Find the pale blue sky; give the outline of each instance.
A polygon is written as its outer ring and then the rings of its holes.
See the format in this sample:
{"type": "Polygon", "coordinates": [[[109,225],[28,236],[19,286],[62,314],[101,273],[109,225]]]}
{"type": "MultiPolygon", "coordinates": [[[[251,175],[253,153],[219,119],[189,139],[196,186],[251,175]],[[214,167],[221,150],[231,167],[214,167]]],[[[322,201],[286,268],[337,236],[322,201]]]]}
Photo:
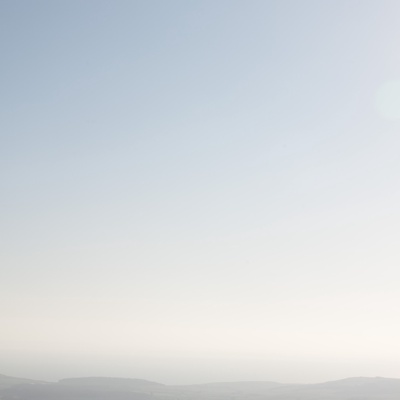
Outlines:
{"type": "Polygon", "coordinates": [[[66,375],[125,375],[172,382],[245,379],[314,381],[366,374],[398,377],[400,321],[395,318],[400,301],[398,235],[400,224],[400,100],[399,3],[395,1],[98,1],[4,1],[0,2],[1,84],[1,114],[0,123],[2,238],[0,285],[2,328],[0,344],[0,373],[55,379],[66,375]]]}

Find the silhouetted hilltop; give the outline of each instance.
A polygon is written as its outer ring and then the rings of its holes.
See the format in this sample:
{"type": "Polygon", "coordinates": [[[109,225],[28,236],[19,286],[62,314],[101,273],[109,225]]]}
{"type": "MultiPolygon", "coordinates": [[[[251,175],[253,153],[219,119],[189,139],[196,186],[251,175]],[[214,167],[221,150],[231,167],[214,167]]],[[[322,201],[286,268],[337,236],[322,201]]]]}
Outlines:
{"type": "Polygon", "coordinates": [[[271,389],[267,399],[285,399],[312,400],[316,399],[320,400],[324,399],[341,400],[383,400],[400,399],[400,379],[380,378],[357,377],[315,384],[295,385],[287,385],[271,389]]]}
{"type": "Polygon", "coordinates": [[[326,390],[333,391],[337,394],[355,395],[362,396],[366,398],[371,398],[371,396],[394,396],[400,399],[400,379],[377,377],[356,377],[354,378],[350,378],[313,385],[316,388],[323,388],[326,390]]]}
{"type": "Polygon", "coordinates": [[[165,385],[160,383],[139,379],[99,377],[92,377],[63,379],[55,383],[49,383],[0,375],[0,400],[400,400],[400,379],[357,377],[315,384],[285,384],[267,381],[221,382],[191,385],[165,385]]]}
{"type": "Polygon", "coordinates": [[[174,386],[173,388],[181,393],[184,392],[193,393],[204,396],[209,395],[229,395],[254,394],[259,395],[268,393],[271,389],[282,385],[281,383],[265,381],[240,381],[236,382],[216,382],[203,384],[174,386]]]}
{"type": "Polygon", "coordinates": [[[52,384],[24,384],[3,390],[0,395],[0,399],[5,400],[149,400],[153,397],[143,393],[138,393],[120,390],[113,391],[108,389],[106,390],[98,390],[81,386],[65,385],[54,383],[52,384]]]}
{"type": "Polygon", "coordinates": [[[85,387],[94,389],[115,390],[137,391],[139,392],[146,391],[160,390],[167,385],[142,379],[121,378],[107,377],[83,377],[81,378],[69,378],[60,380],[58,384],[73,386],[85,387]]]}
{"type": "Polygon", "coordinates": [[[37,381],[29,379],[12,377],[0,374],[0,389],[3,389],[17,385],[27,383],[31,384],[32,383],[44,383],[41,381],[37,381]]]}

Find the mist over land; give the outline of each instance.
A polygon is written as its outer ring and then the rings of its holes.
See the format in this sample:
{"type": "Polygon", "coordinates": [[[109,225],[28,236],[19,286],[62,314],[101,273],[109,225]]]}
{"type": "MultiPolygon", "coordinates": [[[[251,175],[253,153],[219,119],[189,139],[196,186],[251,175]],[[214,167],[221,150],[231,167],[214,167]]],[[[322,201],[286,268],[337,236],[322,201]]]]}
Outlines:
{"type": "Polygon", "coordinates": [[[6,375],[28,377],[38,380],[49,381],[57,381],[64,378],[80,376],[97,376],[138,377],[171,385],[198,384],[206,382],[227,381],[262,381],[266,379],[273,381],[307,384],[338,380],[351,376],[383,376],[395,378],[399,378],[399,362],[380,358],[370,359],[366,358],[355,360],[340,358],[300,358],[276,356],[254,358],[236,357],[199,357],[195,358],[185,357],[143,357],[103,356],[53,355],[53,357],[44,354],[12,356],[3,354],[0,360],[0,371],[8,372],[6,375]]]}
{"type": "Polygon", "coordinates": [[[156,399],[165,400],[169,399],[182,400],[226,400],[231,399],[242,400],[256,399],[279,400],[348,400],[352,399],[367,400],[385,400],[398,399],[400,395],[400,379],[392,379],[380,377],[357,377],[328,382],[313,384],[295,384],[264,381],[216,382],[192,385],[167,385],[157,382],[139,379],[108,377],[90,377],[62,379],[57,382],[51,382],[37,381],[0,375],[0,400],[75,400],[85,399],[96,400],[147,400],[156,399]]]}

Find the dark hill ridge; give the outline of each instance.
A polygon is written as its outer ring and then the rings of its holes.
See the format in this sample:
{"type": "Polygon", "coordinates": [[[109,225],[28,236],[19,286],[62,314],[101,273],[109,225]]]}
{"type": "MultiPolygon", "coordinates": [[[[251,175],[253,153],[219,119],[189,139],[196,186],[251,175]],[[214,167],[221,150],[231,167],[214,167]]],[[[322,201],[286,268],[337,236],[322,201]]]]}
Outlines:
{"type": "Polygon", "coordinates": [[[151,396],[144,393],[139,393],[127,391],[115,390],[97,390],[85,387],[63,385],[56,383],[52,383],[50,384],[22,384],[0,391],[0,399],[3,400],[152,400],[151,396]]]}
{"type": "Polygon", "coordinates": [[[55,383],[48,383],[26,379],[8,377],[0,374],[0,400],[400,400],[400,379],[394,379],[378,377],[372,378],[361,377],[338,380],[315,384],[285,384],[265,381],[221,382],[192,385],[165,385],[160,383],[139,379],[98,377],[75,378],[63,379],[55,383]]]}
{"type": "Polygon", "coordinates": [[[380,385],[400,385],[400,379],[393,378],[375,377],[352,377],[343,379],[314,384],[314,386],[329,386],[333,387],[336,386],[347,387],[351,387],[363,385],[375,385],[373,386],[380,385]]]}
{"type": "Polygon", "coordinates": [[[396,400],[400,399],[400,379],[383,378],[379,377],[376,378],[362,377],[350,378],[322,383],[315,384],[295,385],[286,385],[274,388],[268,393],[267,399],[277,399],[320,400],[324,399],[335,400],[396,400]]]}
{"type": "Polygon", "coordinates": [[[183,385],[173,386],[172,388],[181,393],[192,393],[204,397],[208,395],[210,396],[225,395],[240,395],[245,393],[251,395],[261,395],[269,392],[273,388],[281,386],[283,385],[277,382],[261,381],[240,381],[236,382],[219,382],[191,385],[183,385]]]}
{"type": "Polygon", "coordinates": [[[24,384],[43,383],[42,381],[38,381],[29,379],[12,377],[0,374],[0,390],[3,389],[17,385],[22,384],[24,384]]]}
{"type": "Polygon", "coordinates": [[[163,389],[166,385],[159,383],[141,379],[122,378],[106,377],[84,377],[82,378],[69,378],[60,380],[58,383],[62,385],[85,387],[94,389],[115,390],[137,391],[137,392],[158,390],[163,389]]]}

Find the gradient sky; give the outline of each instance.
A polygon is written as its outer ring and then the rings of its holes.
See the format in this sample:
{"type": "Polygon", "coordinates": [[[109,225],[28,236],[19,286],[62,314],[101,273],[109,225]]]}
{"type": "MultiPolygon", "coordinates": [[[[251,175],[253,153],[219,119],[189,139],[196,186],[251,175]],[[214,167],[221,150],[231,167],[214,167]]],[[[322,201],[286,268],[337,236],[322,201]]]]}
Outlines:
{"type": "Polygon", "coordinates": [[[341,378],[351,375],[380,375],[400,378],[400,289],[399,231],[400,227],[400,2],[376,0],[316,1],[201,0],[196,1],[4,0],[0,1],[1,84],[0,152],[1,168],[0,373],[45,379],[79,375],[118,375],[177,383],[219,380],[271,380],[307,382],[341,378]]]}

